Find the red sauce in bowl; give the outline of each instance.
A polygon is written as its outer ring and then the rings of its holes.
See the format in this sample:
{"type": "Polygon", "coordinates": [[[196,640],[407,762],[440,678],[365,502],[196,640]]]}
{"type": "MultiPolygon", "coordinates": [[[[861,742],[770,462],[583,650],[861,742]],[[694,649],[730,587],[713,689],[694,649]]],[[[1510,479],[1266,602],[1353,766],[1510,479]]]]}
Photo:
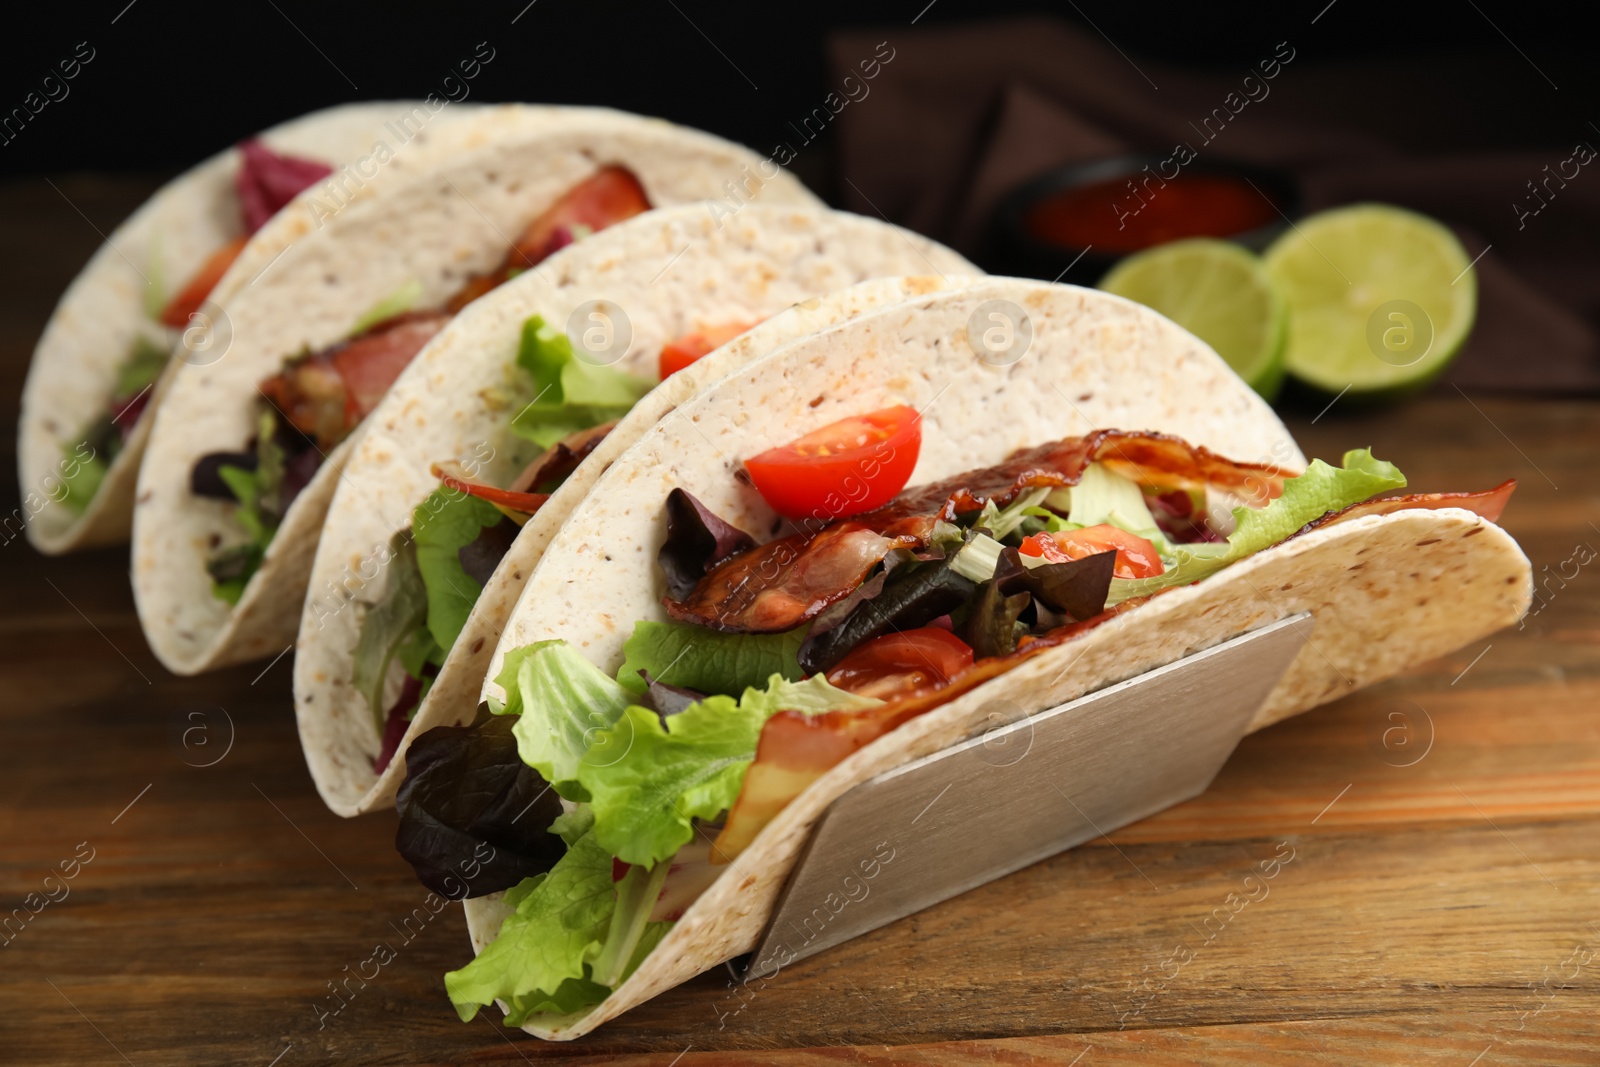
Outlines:
{"type": "Polygon", "coordinates": [[[1091,247],[1109,253],[1130,253],[1174,240],[1191,237],[1233,237],[1264,226],[1278,218],[1277,211],[1265,197],[1240,178],[1220,174],[1190,173],[1166,181],[1151,174],[1133,175],[1064,188],[1039,200],[1023,213],[1023,227],[1029,235],[1044,242],[1071,248],[1091,247]]]}

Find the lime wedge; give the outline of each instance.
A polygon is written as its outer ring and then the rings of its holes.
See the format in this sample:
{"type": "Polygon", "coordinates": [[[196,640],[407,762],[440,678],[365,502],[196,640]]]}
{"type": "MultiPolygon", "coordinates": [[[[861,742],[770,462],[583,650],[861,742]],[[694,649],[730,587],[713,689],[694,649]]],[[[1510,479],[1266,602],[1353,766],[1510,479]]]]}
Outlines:
{"type": "Polygon", "coordinates": [[[1287,348],[1288,370],[1295,378],[1329,393],[1346,390],[1373,398],[1414,392],[1437,376],[1461,348],[1471,330],[1476,308],[1476,280],[1468,255],[1451,231],[1432,219],[1388,205],[1364,204],[1324,212],[1303,220],[1277,240],[1264,255],[1265,267],[1288,303],[1290,315],[1287,348]]]}
{"type": "Polygon", "coordinates": [[[1165,244],[1125,258],[1099,284],[1100,288],[1153,308],[1204,340],[1259,394],[1271,401],[1284,378],[1285,307],[1258,258],[1240,246],[1214,239],[1188,239],[1165,244]]]}

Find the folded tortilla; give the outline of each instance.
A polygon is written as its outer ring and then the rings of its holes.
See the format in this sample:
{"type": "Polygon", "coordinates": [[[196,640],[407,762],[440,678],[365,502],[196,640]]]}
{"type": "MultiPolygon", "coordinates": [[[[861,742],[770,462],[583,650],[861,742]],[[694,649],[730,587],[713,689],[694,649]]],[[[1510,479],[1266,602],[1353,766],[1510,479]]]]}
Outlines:
{"type": "MultiPolygon", "coordinates": [[[[127,540],[130,531],[136,474],[166,376],[153,389],[153,399],[111,466],[94,498],[80,512],[64,504],[63,474],[68,470],[85,427],[106,412],[119,369],[140,335],[163,347],[172,347],[174,332],[154,321],[148,309],[192,278],[210,255],[242,233],[242,220],[234,179],[241,163],[238,149],[231,146],[171,180],[111,233],[62,296],[36,348],[23,394],[18,450],[23,505],[4,521],[9,529],[26,523],[29,540],[50,555],[127,540]]],[[[259,138],[275,152],[323,162],[335,168],[327,183],[349,182],[340,169],[399,146],[402,133],[411,139],[406,152],[417,154],[440,130],[479,110],[476,106],[435,107],[417,100],[345,105],[311,113],[266,130],[259,138]]],[[[254,253],[247,258],[259,269],[300,233],[275,217],[253,237],[254,253]]],[[[248,263],[234,275],[248,278],[248,263]]]]}
{"type": "Polygon", "coordinates": [[[758,355],[871,308],[965,282],[978,271],[947,248],[879,221],[819,208],[749,206],[733,218],[717,219],[699,205],[654,211],[602,231],[476,302],[428,346],[391,390],[349,456],[319,544],[300,624],[295,666],[295,702],[306,759],[325,802],[343,816],[393,805],[410,739],[432,727],[470,722],[490,657],[516,598],[556,530],[608,464],[681,400],[758,355]],[[760,322],[729,343],[666,379],[633,409],[525,525],[483,592],[383,775],[372,771],[381,736],[367,700],[352,684],[353,656],[368,605],[381,598],[387,577],[379,563],[393,534],[410,524],[413,510],[440,484],[429,468],[440,461],[492,452],[486,480],[507,485],[521,465],[511,457],[528,450],[508,429],[512,414],[490,387],[502,382],[530,315],[561,327],[577,307],[597,298],[622,313],[632,328],[632,344],[615,368],[654,379],[661,346],[696,329],[727,322],[760,322]],[[944,276],[899,277],[909,271],[941,271],[944,276]]]}
{"type": "MultiPolygon", "coordinates": [[[[563,639],[602,669],[615,673],[635,620],[667,621],[655,559],[663,538],[661,505],[679,487],[743,530],[769,530],[776,516],[734,477],[742,460],[846,416],[904,403],[923,410],[922,448],[911,486],[995,464],[1020,448],[1105,428],[1163,431],[1238,461],[1267,463],[1294,474],[1305,464],[1284,426],[1205,344],[1153,312],[1108,293],[997,277],[868,312],[769,353],[682,403],[610,464],[554,537],[523,589],[486,677],[493,679],[506,652],[543,639],[563,639]],[[1023,358],[1001,367],[978,358],[967,340],[969,322],[991,300],[1006,300],[1026,310],[1034,335],[1023,358]]],[[[1532,570],[1510,536],[1469,510],[1445,509],[1369,516],[1313,530],[1249,557],[1196,584],[1168,591],[927,712],[849,756],[786,806],[690,908],[629,978],[594,1009],[577,1015],[534,1017],[523,1029],[546,1039],[570,1040],[677,983],[754,948],[812,828],[829,803],[857,783],[996,726],[1063,703],[1301,611],[1315,614],[1315,632],[1258,712],[1250,728],[1261,728],[1462,646],[1518,619],[1529,603],[1532,570]]],[[[475,952],[491,942],[509,910],[497,894],[464,902],[475,952]]],[[[492,681],[482,695],[504,697],[492,681]]]]}
{"type": "Polygon", "coordinates": [[[494,269],[508,254],[513,236],[567,191],[610,163],[629,168],[656,207],[729,197],[733,188],[744,201],[809,204],[817,202],[795,179],[749,151],[707,134],[603,109],[506,106],[484,109],[444,130],[427,156],[399,153],[362,186],[337,196],[305,191],[273,225],[298,228],[302,236],[267,263],[237,263],[225,280],[249,279],[224,291],[219,303],[228,343],[224,355],[206,362],[179,362],[153,424],[139,480],[133,526],[133,581],[141,622],[156,656],[175,673],[188,674],[286,651],[293,642],[322,519],[358,431],[331,450],[309,485],[296,498],[235,607],[214,596],[205,563],[212,552],[245,539],[232,504],[193,495],[189,483],[195,460],[211,452],[243,449],[255,434],[259,384],[302,350],[317,351],[349,335],[360,317],[403,290],[417,293],[416,307],[440,307],[468,278],[494,269]]]}

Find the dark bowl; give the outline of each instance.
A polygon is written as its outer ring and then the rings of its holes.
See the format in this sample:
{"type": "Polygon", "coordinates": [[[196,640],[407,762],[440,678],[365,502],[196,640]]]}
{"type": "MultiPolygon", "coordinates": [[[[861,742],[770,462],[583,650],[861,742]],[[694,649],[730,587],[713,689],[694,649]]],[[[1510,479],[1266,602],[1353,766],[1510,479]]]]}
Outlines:
{"type": "MultiPolygon", "coordinates": [[[[1149,154],[1124,156],[1062,166],[1043,173],[1008,194],[995,211],[978,258],[982,266],[996,273],[1061,281],[1088,286],[1095,284],[1117,261],[1133,252],[1068,247],[1041,239],[1024,228],[1025,217],[1036,204],[1066,189],[1143,175],[1145,166],[1155,171],[1161,163],[1171,163],[1168,156],[1149,154]]],[[[1174,182],[1190,174],[1240,178],[1252,183],[1274,209],[1275,220],[1244,232],[1206,235],[1234,241],[1260,252],[1300,214],[1301,202],[1297,181],[1285,171],[1208,160],[1202,157],[1183,166],[1174,182]]]]}

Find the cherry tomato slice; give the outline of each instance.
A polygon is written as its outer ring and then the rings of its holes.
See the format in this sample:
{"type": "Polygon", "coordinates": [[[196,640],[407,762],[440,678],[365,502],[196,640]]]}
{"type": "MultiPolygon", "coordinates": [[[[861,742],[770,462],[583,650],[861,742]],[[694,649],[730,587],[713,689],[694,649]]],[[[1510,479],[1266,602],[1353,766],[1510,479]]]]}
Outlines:
{"type": "Polygon", "coordinates": [[[183,289],[173,297],[160,313],[159,318],[162,323],[175,329],[187,327],[191,315],[199,310],[215,286],[242,251],[248,241],[248,236],[240,236],[212,253],[183,289]]]}
{"type": "Polygon", "coordinates": [[[1113,573],[1116,578],[1130,579],[1151,577],[1164,573],[1164,566],[1156,549],[1150,541],[1111,525],[1103,524],[1078,530],[1036,534],[1025,538],[1020,547],[1022,555],[1041,557],[1050,562],[1063,562],[1113,550],[1117,552],[1113,573]]]}
{"type": "Polygon", "coordinates": [[[733,321],[707,327],[684,335],[663,346],[659,356],[659,379],[663,380],[753,327],[757,323],[751,322],[733,321]]]}
{"type": "Polygon", "coordinates": [[[944,685],[975,662],[973,650],[948,630],[932,626],[885,635],[868,641],[851,652],[825,675],[827,680],[837,687],[857,694],[887,699],[921,688],[944,685]]]}
{"type": "Polygon", "coordinates": [[[908,483],[921,449],[921,420],[916,409],[902,405],[840,420],[747,460],[745,465],[759,493],[776,512],[793,520],[814,517],[826,522],[872,510],[892,499],[908,483]]]}

